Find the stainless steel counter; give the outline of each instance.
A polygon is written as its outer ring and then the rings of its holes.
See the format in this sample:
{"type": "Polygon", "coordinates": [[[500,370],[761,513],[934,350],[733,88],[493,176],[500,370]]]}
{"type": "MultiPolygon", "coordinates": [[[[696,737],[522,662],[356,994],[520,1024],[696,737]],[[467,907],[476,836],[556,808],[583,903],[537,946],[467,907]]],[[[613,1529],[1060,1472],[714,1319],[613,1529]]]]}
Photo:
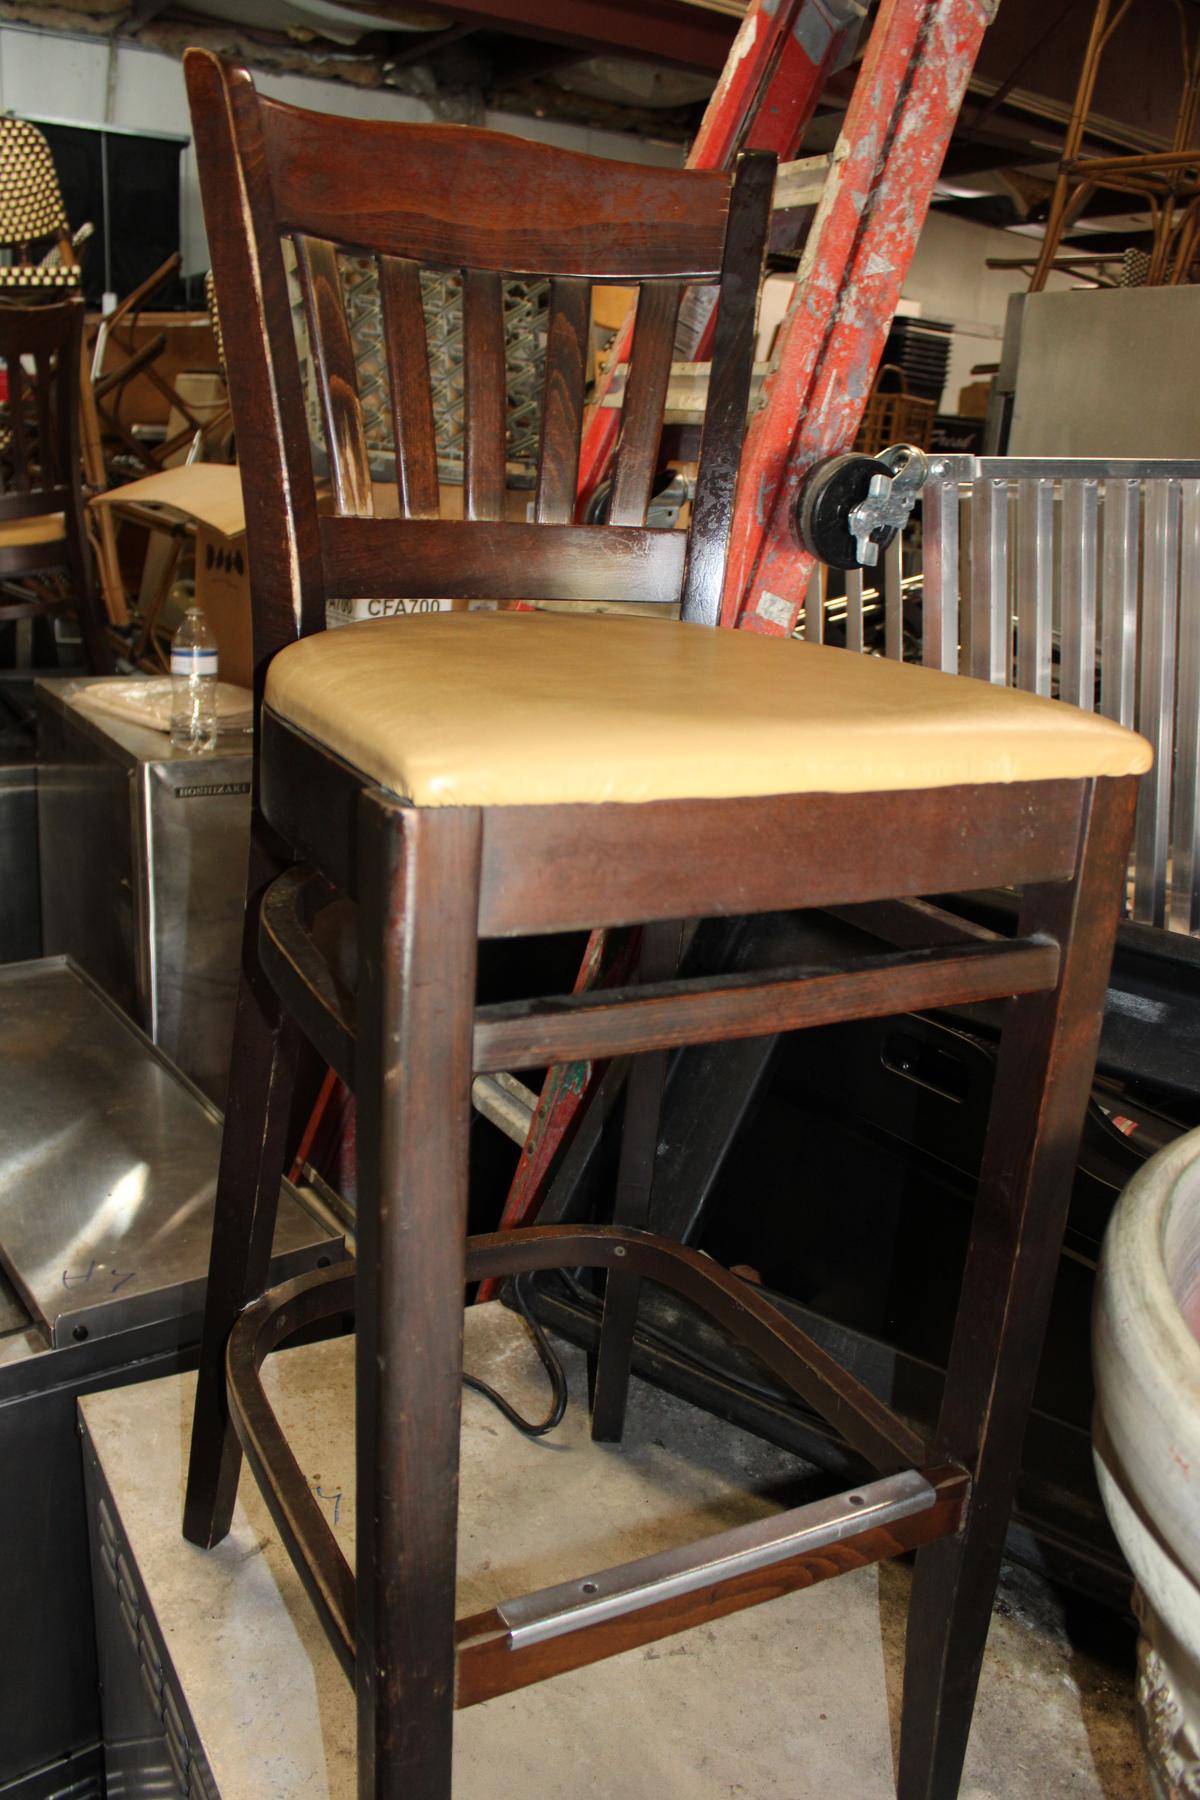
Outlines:
{"type": "MultiPolygon", "coordinates": [[[[82,1472],[74,1414],[80,1395],[166,1375],[195,1362],[221,1129],[216,1110],[92,981],[64,957],[0,967],[0,1469],[0,1537],[8,1654],[0,1684],[0,1792],[29,1800],[100,1795],[100,1723],[82,1472]]],[[[288,1189],[281,1197],[274,1278],[343,1256],[343,1247],[288,1189]]]]}
{"type": "MultiPolygon", "coordinates": [[[[206,1271],[221,1128],[219,1115],[197,1090],[186,1084],[129,1020],[65,958],[0,968],[0,1260],[22,1300],[53,1346],[166,1318],[199,1314],[206,1271]]],[[[310,1263],[328,1236],[290,1195],[283,1196],[276,1239],[278,1280],[310,1263]]]]}

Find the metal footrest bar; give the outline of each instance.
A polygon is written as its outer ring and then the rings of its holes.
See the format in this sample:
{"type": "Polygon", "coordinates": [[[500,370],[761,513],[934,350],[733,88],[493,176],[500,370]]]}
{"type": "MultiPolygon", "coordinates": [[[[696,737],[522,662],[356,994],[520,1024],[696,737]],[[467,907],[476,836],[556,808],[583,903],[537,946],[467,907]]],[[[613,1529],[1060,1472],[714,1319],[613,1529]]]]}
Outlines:
{"type": "Polygon", "coordinates": [[[932,1508],[938,1500],[937,1489],[917,1470],[907,1470],[856,1489],[593,1574],[501,1603],[497,1610],[507,1628],[510,1648],[519,1649],[767,1568],[932,1508]]]}
{"type": "Polygon", "coordinates": [[[462,1708],[720,1618],[955,1534],[968,1496],[969,1480],[963,1468],[911,1471],[757,1525],[541,1593],[458,1622],[455,1706],[462,1708]],[[555,1595],[576,1593],[591,1582],[617,1581],[641,1570],[644,1581],[626,1611],[583,1616],[577,1607],[548,1612],[542,1624],[563,1624],[557,1635],[526,1635],[519,1608],[552,1607],[555,1595]],[[779,1559],[753,1567],[734,1559],[712,1562],[687,1584],[655,1580],[654,1568],[701,1559],[712,1545],[753,1533],[779,1534],[779,1559]],[[874,1509],[851,1507],[851,1500],[891,1488],[899,1497],[874,1509]]]}

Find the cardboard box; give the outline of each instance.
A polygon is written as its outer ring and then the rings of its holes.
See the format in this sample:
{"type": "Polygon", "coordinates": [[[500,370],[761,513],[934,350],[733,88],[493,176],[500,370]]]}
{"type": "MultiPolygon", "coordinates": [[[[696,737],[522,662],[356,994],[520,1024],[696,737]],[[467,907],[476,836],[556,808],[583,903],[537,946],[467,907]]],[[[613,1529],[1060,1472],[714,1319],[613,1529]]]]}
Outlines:
{"type": "Polygon", "coordinates": [[[957,411],[960,416],[975,418],[985,418],[992,386],[992,381],[975,381],[962,387],[959,394],[957,411]]]}
{"type": "Polygon", "coordinates": [[[195,540],[195,595],[217,639],[221,679],[250,688],[253,668],[248,577],[246,566],[244,509],[239,472],[235,466],[198,463],[165,470],[92,498],[90,506],[110,508],[119,521],[123,509],[141,522],[158,514],[166,529],[189,528],[195,540]]]}

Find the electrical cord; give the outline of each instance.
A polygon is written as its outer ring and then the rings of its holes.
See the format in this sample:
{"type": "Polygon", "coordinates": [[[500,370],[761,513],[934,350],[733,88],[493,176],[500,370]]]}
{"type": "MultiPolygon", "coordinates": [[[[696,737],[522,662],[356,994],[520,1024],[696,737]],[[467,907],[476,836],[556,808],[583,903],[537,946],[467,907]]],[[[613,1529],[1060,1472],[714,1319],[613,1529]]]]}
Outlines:
{"type": "MultiPolygon", "coordinates": [[[[522,1277],[515,1277],[511,1289],[514,1307],[528,1327],[536,1350],[550,1379],[552,1391],[552,1408],[541,1424],[528,1421],[501,1395],[480,1378],[464,1373],[463,1384],[490,1402],[524,1436],[534,1439],[544,1436],[558,1426],[565,1415],[568,1399],[567,1381],[560,1359],[550,1344],[542,1323],[531,1311],[522,1286],[522,1277]]],[[[702,1371],[718,1376],[731,1388],[751,1400],[774,1394],[770,1381],[755,1382],[742,1374],[736,1375],[704,1354],[703,1350],[694,1345],[688,1347],[687,1359],[702,1371]]],[[[556,1270],[557,1277],[575,1301],[590,1308],[596,1304],[596,1296],[571,1269],[556,1270]]],[[[680,1346],[668,1335],[643,1322],[639,1326],[639,1333],[661,1348],[678,1353],[680,1346]]]]}
{"type": "Polygon", "coordinates": [[[523,1435],[532,1439],[540,1438],[554,1429],[562,1422],[568,1403],[567,1379],[560,1359],[550,1344],[542,1325],[530,1310],[523,1291],[520,1277],[514,1277],[512,1289],[514,1305],[530,1332],[537,1354],[547,1372],[551,1384],[552,1402],[550,1411],[541,1423],[533,1423],[526,1419],[498,1392],[478,1377],[464,1373],[463,1385],[486,1399],[523,1435]]]}
{"type": "MultiPolygon", "coordinates": [[[[731,1390],[751,1401],[765,1397],[773,1398],[778,1391],[767,1378],[757,1382],[744,1373],[735,1374],[725,1365],[707,1355],[699,1344],[689,1344],[684,1350],[670,1333],[657,1329],[644,1319],[639,1319],[637,1327],[638,1338],[691,1364],[702,1373],[717,1377],[731,1390]]],[[[555,1271],[555,1276],[576,1303],[590,1312],[596,1306],[597,1296],[571,1269],[561,1268],[555,1271]]]]}
{"type": "MultiPolygon", "coordinates": [[[[522,1284],[524,1277],[513,1278],[511,1290],[514,1308],[526,1323],[538,1355],[549,1376],[552,1392],[552,1406],[545,1419],[539,1423],[529,1422],[500,1394],[480,1378],[464,1373],[463,1384],[490,1402],[524,1436],[535,1439],[546,1435],[562,1422],[568,1403],[568,1386],[562,1363],[549,1341],[542,1323],[530,1309],[522,1284]]],[[[688,1349],[688,1358],[702,1369],[721,1378],[749,1399],[773,1394],[770,1382],[756,1383],[741,1376],[736,1376],[709,1358],[695,1345],[688,1349]]],[[[594,1306],[596,1297],[571,1269],[556,1270],[557,1276],[577,1303],[594,1306]]],[[[638,1328],[649,1340],[666,1349],[679,1350],[670,1336],[642,1323],[638,1328]]]]}

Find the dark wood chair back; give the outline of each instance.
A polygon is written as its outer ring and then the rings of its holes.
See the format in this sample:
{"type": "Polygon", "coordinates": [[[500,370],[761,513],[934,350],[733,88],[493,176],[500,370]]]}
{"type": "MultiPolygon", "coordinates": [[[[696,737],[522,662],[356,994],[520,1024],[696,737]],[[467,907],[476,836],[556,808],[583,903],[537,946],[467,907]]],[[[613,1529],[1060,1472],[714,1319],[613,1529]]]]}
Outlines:
{"type": "Polygon", "coordinates": [[[246,502],[257,671],[289,639],[324,627],[326,600],[375,597],[659,602],[707,624],[717,620],[751,376],[757,296],[775,158],[743,154],[733,175],[628,166],[468,127],[429,127],[325,117],[260,98],[247,72],[192,49],[186,73],[246,502]],[[719,283],[718,323],[690,531],[646,528],[680,300],[687,283],[719,283]],[[637,313],[607,523],[574,524],[592,282],[638,286],[637,313]],[[546,277],[550,291],[539,453],[531,521],[504,519],[507,409],[502,277],[546,277]],[[461,274],[465,365],[463,519],[442,519],[420,271],[423,266],[461,274]],[[370,476],[361,402],[338,253],[376,259],[395,445],[399,517],[380,517],[370,476]],[[332,511],[320,510],[282,242],[294,244],[332,487],[332,511]]]}
{"type": "Polygon", "coordinates": [[[7,371],[8,399],[0,409],[0,526],[17,519],[62,513],[73,517],[82,506],[79,430],[79,383],[84,301],[70,300],[60,304],[20,307],[0,305],[0,359],[7,371]]]}

